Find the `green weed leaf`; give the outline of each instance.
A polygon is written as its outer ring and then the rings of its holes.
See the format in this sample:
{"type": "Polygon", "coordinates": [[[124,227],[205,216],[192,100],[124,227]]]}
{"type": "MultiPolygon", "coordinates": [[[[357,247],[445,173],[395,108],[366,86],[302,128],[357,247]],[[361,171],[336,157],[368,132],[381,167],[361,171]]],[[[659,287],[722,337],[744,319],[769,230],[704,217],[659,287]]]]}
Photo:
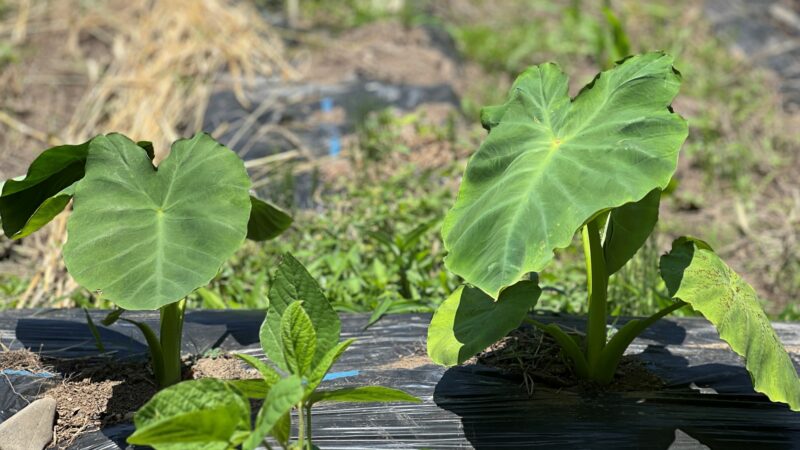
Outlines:
{"type": "Polygon", "coordinates": [[[680,238],[673,243],[671,252],[661,258],[661,273],[672,296],[690,304],[692,308],[699,312],[716,327],[720,335],[736,353],[744,357],[746,367],[751,376],[755,390],[764,394],[773,401],[787,403],[792,410],[800,412],[800,380],[791,359],[782,345],[760,305],[754,289],[725,264],[706,243],[690,238],[680,238]]]}
{"type": "Polygon", "coordinates": [[[252,450],[259,446],[263,440],[281,420],[285,415],[291,411],[292,407],[301,401],[303,397],[303,389],[301,379],[296,376],[290,376],[280,381],[273,386],[266,398],[257,416],[253,432],[248,436],[242,446],[243,450],[252,450]]]}
{"type": "Polygon", "coordinates": [[[250,209],[248,177],[241,160],[231,151],[202,133],[189,140],[176,141],[168,157],[155,170],[146,152],[119,133],[94,138],[90,146],[85,176],[76,189],[74,209],[68,223],[69,238],[64,248],[64,258],[70,274],[82,285],[93,290],[102,290],[104,296],[124,308],[133,310],[154,309],[175,302],[212,279],[220,267],[244,241],[250,209]]]}
{"type": "Polygon", "coordinates": [[[327,299],[314,278],[310,275],[303,265],[291,255],[287,253],[279,265],[275,277],[268,293],[269,301],[269,307],[266,319],[260,328],[260,341],[263,349],[268,358],[279,368],[288,371],[289,368],[284,357],[281,345],[281,318],[290,304],[296,301],[302,301],[302,307],[308,315],[313,325],[317,338],[315,354],[311,365],[316,365],[325,355],[329,350],[337,345],[341,326],[339,317],[330,305],[327,299]]]}
{"type": "Polygon", "coordinates": [[[151,446],[159,450],[176,450],[190,448],[209,450],[226,450],[241,443],[241,436],[250,431],[250,409],[248,401],[238,392],[226,383],[215,379],[202,379],[182,382],[159,392],[134,415],[136,432],[127,439],[130,444],[151,446]]]}
{"type": "Polygon", "coordinates": [[[308,399],[309,404],[321,402],[356,402],[360,403],[381,402],[400,402],[421,403],[420,399],[404,392],[400,390],[379,386],[366,386],[362,387],[345,388],[328,391],[318,391],[313,393],[308,399]]]}
{"type": "Polygon", "coordinates": [[[666,187],[676,167],[679,150],[687,135],[687,123],[668,108],[680,87],[680,75],[672,66],[672,58],[662,53],[649,53],[627,59],[616,67],[600,74],[571,101],[568,95],[568,79],[554,63],[531,67],[516,79],[505,104],[482,110],[482,123],[489,131],[488,137],[468,163],[455,205],[445,218],[442,232],[448,255],[445,261],[449,269],[496,299],[503,288],[514,284],[527,273],[541,271],[552,259],[554,249],[568,247],[577,229],[596,213],[642,199],[653,189],[666,187]]]}
{"type": "Polygon", "coordinates": [[[615,273],[627,263],[645,243],[655,227],[658,217],[661,193],[661,189],[654,189],[639,201],[628,203],[612,210],[609,216],[606,231],[603,242],[603,250],[606,266],[606,271],[609,276],[615,273]]]}
{"type": "Polygon", "coordinates": [[[314,331],[313,325],[307,313],[303,310],[301,301],[291,303],[285,311],[281,319],[281,335],[284,357],[291,373],[295,374],[302,377],[310,370],[316,347],[316,335],[314,331]]]}
{"type": "Polygon", "coordinates": [[[355,340],[353,339],[348,339],[339,343],[333,348],[326,353],[316,365],[308,377],[306,387],[305,389],[306,395],[310,395],[319,385],[334,363],[355,340]]]}
{"type": "Polygon", "coordinates": [[[536,304],[541,292],[536,282],[524,280],[502,291],[499,299],[495,301],[479,289],[467,286],[461,286],[439,306],[433,317],[428,330],[427,346],[428,354],[433,361],[441,365],[450,366],[460,364],[495,342],[520,325],[529,310],[536,304]]]}
{"type": "Polygon", "coordinates": [[[271,386],[281,379],[280,374],[263,361],[251,355],[240,353],[236,353],[235,356],[243,360],[249,365],[259,371],[260,374],[266,383],[271,386]]]}

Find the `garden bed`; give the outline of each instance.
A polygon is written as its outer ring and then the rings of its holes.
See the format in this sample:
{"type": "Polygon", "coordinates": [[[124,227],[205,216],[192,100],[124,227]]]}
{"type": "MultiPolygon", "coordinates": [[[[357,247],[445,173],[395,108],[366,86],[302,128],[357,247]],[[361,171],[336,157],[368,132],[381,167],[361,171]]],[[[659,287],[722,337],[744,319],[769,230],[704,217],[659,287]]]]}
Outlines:
{"type": "MultiPolygon", "coordinates": [[[[434,365],[425,355],[425,335],[430,318],[426,315],[396,315],[385,318],[364,332],[367,316],[344,315],[342,337],[358,339],[335,366],[326,387],[379,384],[402,389],[423,399],[423,405],[319,405],[314,414],[314,442],[323,449],[390,448],[520,448],[528,446],[592,448],[677,448],[720,447],[797,448],[800,443],[800,424],[786,406],[773,403],[755,392],[739,358],[726,347],[706,321],[694,319],[666,319],[646,331],[628,350],[665,383],[663,387],[645,391],[578,393],[573,390],[548,388],[539,381],[528,387],[520,376],[476,364],[447,369],[434,365]]],[[[99,353],[81,310],[4,311],[0,317],[0,341],[11,349],[29,348],[46,357],[83,358],[99,353]]],[[[183,353],[201,355],[216,347],[224,351],[242,351],[262,357],[257,337],[263,311],[191,311],[186,314],[183,353]]],[[[35,376],[4,370],[0,383],[0,420],[5,420],[50,384],[61,382],[58,376],[35,376]]],[[[146,357],[147,348],[135,326],[120,322],[99,331],[106,350],[116,357],[136,361],[146,357]]],[[[69,448],[102,449],[125,448],[124,440],[134,429],[128,422],[82,434],[69,448]]],[[[774,327],[798,368],[800,364],[800,325],[775,323],[774,327]]],[[[554,321],[566,327],[582,327],[582,319],[565,316],[544,316],[541,321],[554,321]]],[[[157,324],[157,313],[128,313],[131,319],[157,324]]],[[[98,324],[106,312],[94,311],[91,315],[98,324]]]]}

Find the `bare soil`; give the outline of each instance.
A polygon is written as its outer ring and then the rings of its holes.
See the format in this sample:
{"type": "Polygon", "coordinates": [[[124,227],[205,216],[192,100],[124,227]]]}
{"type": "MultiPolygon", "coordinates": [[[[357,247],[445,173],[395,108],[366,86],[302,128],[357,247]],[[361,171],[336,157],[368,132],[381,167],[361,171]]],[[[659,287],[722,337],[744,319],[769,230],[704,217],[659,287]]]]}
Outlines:
{"type": "MultiPolygon", "coordinates": [[[[55,426],[55,439],[51,446],[57,448],[67,448],[81,433],[94,431],[113,424],[132,421],[134,413],[150,399],[157,391],[150,365],[145,362],[122,362],[100,358],[68,360],[47,358],[28,350],[0,351],[0,365],[3,369],[24,370],[34,373],[59,373],[64,378],[61,382],[40,393],[53,398],[57,401],[57,418],[55,426]]],[[[248,367],[239,359],[229,355],[184,359],[184,379],[214,378],[223,379],[237,379],[258,378],[258,372],[248,367]]]]}

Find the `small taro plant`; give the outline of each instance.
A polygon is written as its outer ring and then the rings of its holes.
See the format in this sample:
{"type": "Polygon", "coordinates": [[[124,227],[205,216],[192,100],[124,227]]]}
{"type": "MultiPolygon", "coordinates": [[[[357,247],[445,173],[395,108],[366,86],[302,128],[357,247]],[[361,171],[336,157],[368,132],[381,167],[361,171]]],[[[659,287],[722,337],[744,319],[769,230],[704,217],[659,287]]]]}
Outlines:
{"type": "Polygon", "coordinates": [[[311,408],[321,402],[420,402],[417,398],[398,390],[377,386],[354,387],[329,390],[316,390],[333,364],[354,340],[340,341],[340,320],[316,282],[298,260],[287,254],[279,266],[268,294],[269,307],[260,331],[261,345],[269,363],[247,354],[236,355],[260,372],[262,379],[225,381],[214,379],[203,379],[183,382],[159,392],[134,415],[136,430],[127,440],[131,444],[152,446],[158,450],[185,448],[232,449],[240,445],[244,450],[254,449],[262,444],[269,448],[268,435],[283,448],[313,449],[311,408]],[[264,400],[252,425],[250,399],[264,400]],[[293,443],[291,436],[291,413],[294,408],[297,413],[297,436],[293,443]]]}
{"type": "MultiPolygon", "coordinates": [[[[68,239],[63,250],[66,268],[79,284],[102,295],[126,310],[161,310],[161,327],[159,336],[146,324],[132,321],[143,333],[148,343],[155,377],[162,388],[181,380],[180,348],[186,296],[212,279],[222,265],[246,239],[263,240],[274,238],[290,226],[291,218],[279,209],[249,194],[250,181],[242,160],[232,151],[203,133],[175,142],[168,156],[156,168],[152,145],[147,142],[134,142],[120,134],[100,135],[82,144],[57,146],[46,150],[32,162],[25,177],[5,181],[0,194],[0,216],[4,233],[15,240],[37,231],[73,202],[73,210],[67,222],[68,239]]],[[[123,309],[118,309],[103,322],[107,325],[118,319],[123,309]]]]}
{"type": "Polygon", "coordinates": [[[670,108],[682,78],[667,54],[651,53],[626,58],[614,68],[599,74],[573,99],[568,98],[568,77],[554,64],[534,65],[516,79],[505,104],[482,109],[481,119],[489,135],[468,164],[455,205],[445,217],[442,232],[447,254],[446,266],[470,284],[460,287],[438,307],[428,331],[428,353],[434,361],[444,365],[460,364],[525,322],[554,337],[580,378],[602,384],[611,382],[623,353],[636,336],[666,314],[688,305],[711,322],[731,348],[743,357],[756,391],[766,394],[773,401],[787,403],[792,410],[800,410],[800,380],[789,357],[760,306],[753,288],[740,278],[701,240],[685,236],[674,241],[671,250],[660,259],[660,272],[674,303],[648,318],[630,320],[609,338],[607,331],[607,289],[609,277],[625,265],[649,237],[657,221],[661,195],[676,170],[679,151],[688,134],[686,121],[670,108]],[[585,335],[569,334],[555,324],[545,324],[527,316],[541,294],[537,274],[547,266],[557,249],[568,247],[577,231],[581,233],[588,281],[588,314],[585,335]]]}

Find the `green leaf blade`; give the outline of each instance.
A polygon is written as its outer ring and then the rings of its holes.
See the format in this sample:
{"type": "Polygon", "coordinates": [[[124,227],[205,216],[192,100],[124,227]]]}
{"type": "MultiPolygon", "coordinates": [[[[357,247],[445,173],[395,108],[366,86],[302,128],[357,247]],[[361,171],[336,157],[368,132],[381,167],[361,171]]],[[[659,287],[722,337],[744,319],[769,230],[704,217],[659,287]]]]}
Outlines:
{"type": "Polygon", "coordinates": [[[433,317],[428,331],[427,350],[431,359],[438,364],[448,366],[460,364],[503,337],[521,324],[529,309],[534,306],[542,292],[535,281],[524,280],[503,291],[496,302],[479,289],[466,286],[459,287],[453,294],[440,305],[433,317]]]}
{"type": "Polygon", "coordinates": [[[256,241],[264,241],[273,239],[281,234],[289,228],[293,222],[292,217],[286,212],[274,205],[270,203],[250,195],[251,207],[251,211],[247,228],[247,238],[256,241]]]}
{"type": "Polygon", "coordinates": [[[299,376],[304,376],[310,371],[316,348],[316,334],[314,330],[313,325],[307,313],[303,310],[301,302],[297,301],[292,303],[286,310],[283,315],[281,321],[281,336],[284,353],[284,357],[291,372],[299,376]]]}
{"type": "Polygon", "coordinates": [[[603,242],[603,250],[606,266],[606,272],[609,276],[620,270],[636,253],[645,243],[655,227],[658,220],[661,190],[655,189],[639,201],[628,203],[612,210],[609,216],[606,231],[603,242]]]}
{"type": "Polygon", "coordinates": [[[343,402],[366,403],[404,402],[413,403],[421,403],[420,399],[401,390],[379,386],[364,386],[362,387],[343,388],[329,391],[321,391],[315,392],[310,396],[308,400],[310,404],[321,402],[343,402]]]}
{"type": "Polygon", "coordinates": [[[327,352],[338,344],[341,325],[339,317],[333,309],[316,281],[300,262],[295,259],[292,255],[287,253],[279,265],[274,279],[268,293],[269,301],[269,307],[266,318],[260,329],[260,340],[262,348],[269,359],[279,368],[288,371],[289,368],[284,357],[281,342],[281,318],[290,304],[296,301],[302,301],[302,307],[310,318],[317,337],[316,347],[312,365],[317,365],[327,352]]]}
{"type": "Polygon", "coordinates": [[[266,398],[257,416],[254,430],[247,438],[241,447],[245,450],[252,450],[259,446],[263,440],[282,419],[291,411],[292,407],[300,402],[303,397],[303,389],[301,379],[296,376],[290,376],[282,380],[273,386],[266,398]]]}
{"type": "Polygon", "coordinates": [[[800,411],[800,379],[789,356],[760,306],[755,291],[720,259],[706,243],[689,238],[680,238],[674,242],[671,252],[661,257],[661,272],[671,295],[689,304],[716,327],[722,339],[728,343],[732,350],[744,358],[746,368],[751,376],[755,390],[764,394],[773,401],[787,403],[792,411],[800,411]]]}
{"type": "Polygon", "coordinates": [[[239,444],[237,436],[250,430],[250,408],[246,399],[224,382],[213,379],[204,379],[183,382],[161,391],[157,394],[134,415],[136,430],[128,439],[128,443],[139,445],[148,445],[160,450],[169,450],[187,448],[187,444],[191,444],[192,448],[213,449],[226,449],[239,444]]]}
{"type": "Polygon", "coordinates": [[[0,197],[0,215],[4,232],[8,237],[15,238],[23,237],[41,228],[65,208],[72,193],[62,192],[83,178],[86,159],[91,140],[78,145],[65,145],[50,148],[38,156],[31,164],[26,176],[22,179],[7,180],[2,186],[0,197]]]}
{"type": "Polygon", "coordinates": [[[540,271],[552,260],[554,250],[568,246],[576,230],[597,212],[638,200],[654,189],[666,187],[676,168],[678,152],[688,133],[686,122],[668,108],[680,85],[680,76],[672,67],[672,58],[662,53],[651,53],[627,59],[614,69],[602,73],[571,102],[567,93],[567,77],[553,64],[536,66],[523,73],[513,85],[507,103],[484,109],[481,119],[490,134],[468,164],[456,203],[444,220],[442,235],[449,254],[445,261],[449,269],[495,298],[503,288],[514,284],[527,273],[540,271]]]}
{"type": "Polygon", "coordinates": [[[84,178],[76,188],[73,212],[68,223],[69,238],[64,248],[64,258],[70,274],[82,285],[93,290],[102,290],[104,296],[125,309],[136,310],[155,309],[181,299],[195,289],[208,283],[216,274],[219,268],[245,240],[250,204],[248,191],[250,183],[242,161],[231,151],[204,134],[176,142],[169,156],[155,170],[147,154],[134,143],[121,134],[96,137],[91,144],[84,178]]]}

